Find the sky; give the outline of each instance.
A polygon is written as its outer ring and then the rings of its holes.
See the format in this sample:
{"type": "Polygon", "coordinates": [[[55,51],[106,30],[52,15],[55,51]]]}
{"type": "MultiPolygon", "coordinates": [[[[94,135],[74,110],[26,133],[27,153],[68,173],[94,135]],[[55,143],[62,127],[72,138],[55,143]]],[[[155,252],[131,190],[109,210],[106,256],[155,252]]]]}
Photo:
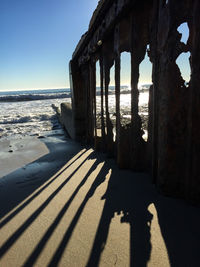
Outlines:
{"type": "Polygon", "coordinates": [[[64,88],[69,87],[68,68],[68,64],[72,56],[72,54],[82,34],[86,32],[88,28],[89,22],[93,12],[97,6],[98,0],[77,0],[73,1],[69,0],[0,0],[0,90],[13,89],[59,88],[64,88]]]}
{"type": "MultiPolygon", "coordinates": [[[[0,90],[38,89],[49,88],[69,88],[69,74],[68,65],[71,58],[72,54],[82,35],[87,31],[90,20],[99,0],[77,0],[73,1],[69,0],[0,0],[0,90]]],[[[140,67],[140,83],[151,83],[151,64],[146,56],[140,67]]],[[[130,57],[127,53],[122,56],[122,79],[121,84],[129,84],[130,76],[130,57]]],[[[188,60],[188,54],[178,58],[177,64],[179,63],[185,79],[189,80],[188,69],[189,69],[188,60]]],[[[183,38],[187,39],[187,29],[186,25],[182,25],[183,38]]],[[[114,78],[111,77],[111,84],[114,84],[114,78]]]]}

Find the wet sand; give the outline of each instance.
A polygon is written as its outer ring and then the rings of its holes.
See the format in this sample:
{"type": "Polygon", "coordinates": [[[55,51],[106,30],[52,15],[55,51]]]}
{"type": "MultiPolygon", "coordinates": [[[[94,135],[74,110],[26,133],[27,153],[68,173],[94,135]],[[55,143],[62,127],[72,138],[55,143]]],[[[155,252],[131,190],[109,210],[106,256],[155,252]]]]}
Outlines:
{"type": "Polygon", "coordinates": [[[0,187],[0,247],[1,266],[7,267],[30,266],[42,267],[47,266],[124,266],[198,266],[200,261],[199,249],[200,233],[200,210],[180,200],[165,197],[158,194],[151,182],[150,177],[146,174],[133,172],[125,170],[119,170],[114,161],[106,158],[104,154],[94,152],[93,150],[76,143],[59,134],[49,134],[43,138],[33,137],[5,142],[0,142],[1,164],[0,187]]]}
{"type": "Polygon", "coordinates": [[[47,154],[48,154],[49,150],[48,149],[43,142],[42,142],[36,137],[24,137],[22,141],[22,139],[16,139],[6,140],[0,141],[0,145],[1,149],[0,154],[1,161],[0,162],[0,177],[4,176],[16,170],[21,167],[23,167],[37,159],[47,154]]]}

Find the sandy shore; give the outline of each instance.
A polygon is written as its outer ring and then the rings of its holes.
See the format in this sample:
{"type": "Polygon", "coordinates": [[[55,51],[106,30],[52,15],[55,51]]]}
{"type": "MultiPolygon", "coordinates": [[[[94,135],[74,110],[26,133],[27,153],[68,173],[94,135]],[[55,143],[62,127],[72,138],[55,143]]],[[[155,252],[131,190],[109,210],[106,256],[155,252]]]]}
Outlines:
{"type": "Polygon", "coordinates": [[[164,197],[159,195],[154,188],[148,175],[140,173],[135,173],[125,170],[119,170],[112,159],[108,159],[103,155],[73,142],[59,134],[49,135],[40,138],[36,137],[0,142],[1,169],[0,176],[0,247],[1,266],[6,267],[31,266],[61,266],[65,267],[86,266],[193,266],[199,266],[200,260],[199,248],[200,236],[200,210],[187,204],[183,201],[164,197]]]}
{"type": "Polygon", "coordinates": [[[6,140],[0,141],[0,148],[1,146],[0,156],[1,160],[0,165],[0,177],[4,176],[16,170],[21,167],[25,167],[28,164],[47,154],[48,154],[49,150],[45,144],[35,137],[36,138],[30,137],[25,137],[22,142],[22,139],[16,139],[6,140]]]}

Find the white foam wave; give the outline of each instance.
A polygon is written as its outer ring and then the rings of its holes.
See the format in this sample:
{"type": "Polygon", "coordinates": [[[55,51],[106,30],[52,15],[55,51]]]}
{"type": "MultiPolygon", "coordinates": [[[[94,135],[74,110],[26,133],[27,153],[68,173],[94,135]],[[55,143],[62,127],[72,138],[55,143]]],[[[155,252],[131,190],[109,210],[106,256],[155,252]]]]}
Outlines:
{"type": "Polygon", "coordinates": [[[0,126],[2,124],[12,124],[25,123],[29,122],[44,121],[48,121],[54,119],[55,115],[41,114],[37,114],[39,115],[33,115],[17,117],[13,117],[6,119],[7,118],[2,118],[0,122],[0,126]]]}
{"type": "Polygon", "coordinates": [[[63,102],[70,102],[71,98],[60,98],[56,99],[47,99],[32,101],[26,101],[22,102],[18,101],[8,102],[2,102],[0,105],[0,139],[5,138],[11,138],[14,136],[37,135],[39,135],[44,132],[59,129],[60,126],[58,122],[55,110],[52,107],[54,104],[57,108],[63,102]]]}
{"type": "Polygon", "coordinates": [[[4,95],[0,96],[0,102],[10,102],[27,101],[38,100],[55,99],[59,99],[72,97],[70,93],[53,93],[51,94],[30,94],[12,95],[4,95]]]}

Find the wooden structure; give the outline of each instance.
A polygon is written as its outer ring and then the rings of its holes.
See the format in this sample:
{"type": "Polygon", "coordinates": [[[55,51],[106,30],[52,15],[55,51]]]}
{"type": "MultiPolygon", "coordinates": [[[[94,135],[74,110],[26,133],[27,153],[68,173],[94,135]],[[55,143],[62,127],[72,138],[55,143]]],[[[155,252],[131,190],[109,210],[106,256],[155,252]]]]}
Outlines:
{"type": "Polygon", "coordinates": [[[137,171],[147,170],[152,173],[153,181],[164,194],[181,197],[200,203],[200,82],[200,0],[100,0],[91,20],[88,31],[81,39],[73,55],[70,65],[70,73],[72,97],[72,107],[76,140],[84,139],[98,148],[116,157],[118,163],[121,168],[130,168],[137,171]],[[138,88],[139,66],[145,56],[148,46],[148,55],[153,66],[152,77],[152,86],[150,90],[148,136],[147,143],[142,139],[141,121],[138,111],[138,88]],[[125,51],[131,52],[131,125],[125,127],[120,124],[120,54],[125,51]],[[116,120],[116,141],[113,140],[113,127],[109,112],[108,93],[110,70],[114,64],[115,70],[116,120]],[[100,60],[101,94],[101,137],[98,136],[96,121],[96,60],[100,60]],[[183,79],[176,63],[177,57],[184,52],[190,52],[191,79],[187,85],[183,79]],[[188,25],[190,34],[186,44],[181,41],[181,35],[176,29],[186,21],[188,25]]]}

